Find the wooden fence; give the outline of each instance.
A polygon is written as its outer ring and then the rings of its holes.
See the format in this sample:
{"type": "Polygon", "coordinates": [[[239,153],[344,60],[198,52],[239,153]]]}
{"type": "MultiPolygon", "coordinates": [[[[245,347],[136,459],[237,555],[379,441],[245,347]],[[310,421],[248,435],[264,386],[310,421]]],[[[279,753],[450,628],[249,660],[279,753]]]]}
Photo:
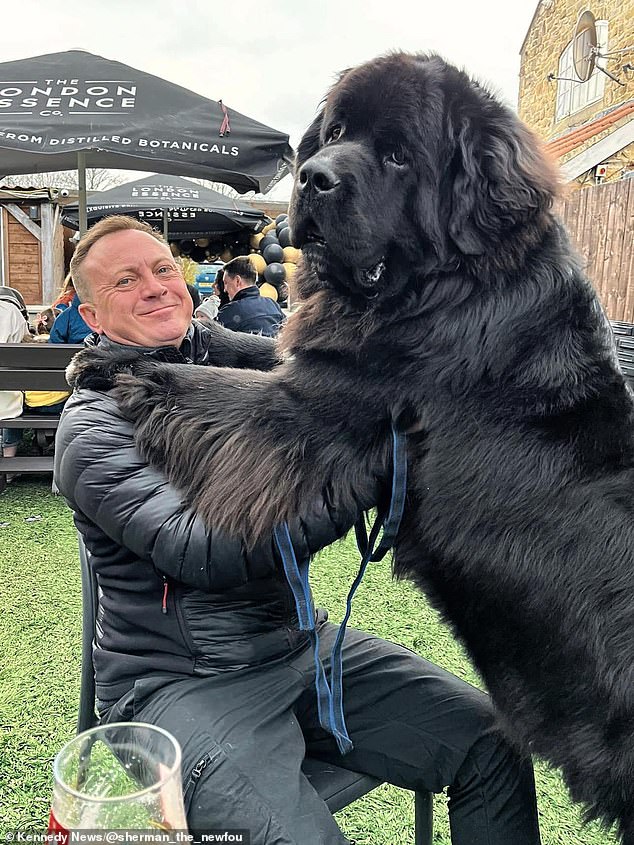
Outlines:
{"type": "Polygon", "coordinates": [[[575,191],[558,204],[557,211],[562,217],[576,248],[585,260],[585,271],[598,293],[609,319],[634,323],[634,178],[611,183],[601,184],[575,191]]]}

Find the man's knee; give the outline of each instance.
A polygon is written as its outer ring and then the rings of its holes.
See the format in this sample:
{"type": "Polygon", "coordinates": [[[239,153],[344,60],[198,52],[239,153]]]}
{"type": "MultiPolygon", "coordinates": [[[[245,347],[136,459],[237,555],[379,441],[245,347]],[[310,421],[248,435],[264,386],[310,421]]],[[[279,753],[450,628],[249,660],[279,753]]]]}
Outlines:
{"type": "Polygon", "coordinates": [[[523,755],[507,741],[499,731],[491,727],[483,731],[470,748],[450,788],[460,790],[490,781],[495,780],[513,789],[523,783],[529,789],[533,781],[533,770],[530,758],[523,755]]]}

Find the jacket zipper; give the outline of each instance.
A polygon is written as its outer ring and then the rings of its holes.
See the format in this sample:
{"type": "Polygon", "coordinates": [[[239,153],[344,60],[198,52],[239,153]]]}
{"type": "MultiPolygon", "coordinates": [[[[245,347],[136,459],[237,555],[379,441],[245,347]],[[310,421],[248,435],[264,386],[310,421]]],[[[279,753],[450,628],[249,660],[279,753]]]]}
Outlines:
{"type": "Polygon", "coordinates": [[[167,614],[168,612],[167,604],[168,590],[169,585],[166,577],[162,575],[163,579],[163,589],[161,611],[163,614],[167,614]]]}
{"type": "Polygon", "coordinates": [[[222,753],[222,749],[218,748],[213,752],[209,752],[199,760],[190,773],[190,777],[184,791],[183,797],[186,813],[190,808],[195,788],[204,771],[208,765],[215,762],[222,753]]]}

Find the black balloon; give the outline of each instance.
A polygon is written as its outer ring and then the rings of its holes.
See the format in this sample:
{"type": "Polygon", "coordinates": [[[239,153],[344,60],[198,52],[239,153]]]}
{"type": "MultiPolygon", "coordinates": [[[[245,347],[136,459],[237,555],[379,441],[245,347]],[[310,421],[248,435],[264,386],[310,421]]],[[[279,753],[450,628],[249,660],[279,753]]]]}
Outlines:
{"type": "Polygon", "coordinates": [[[198,263],[204,262],[206,258],[206,250],[201,247],[195,246],[188,255],[194,261],[198,263]]]}
{"type": "Polygon", "coordinates": [[[278,239],[275,235],[271,234],[266,234],[262,239],[259,244],[259,250],[263,253],[267,246],[274,244],[280,245],[278,239]]]}
{"type": "Polygon", "coordinates": [[[283,213],[279,215],[275,218],[276,225],[282,222],[283,221],[287,220],[288,216],[287,214],[283,213]]]}
{"type": "Polygon", "coordinates": [[[283,262],[284,257],[283,252],[283,247],[279,244],[269,244],[264,249],[262,254],[268,265],[275,262],[283,262]]]}
{"type": "Polygon", "coordinates": [[[275,263],[268,264],[264,272],[264,277],[267,282],[277,288],[280,285],[285,282],[285,269],[281,263],[273,262],[275,263]]]}
{"type": "Polygon", "coordinates": [[[282,247],[292,246],[292,237],[290,228],[287,227],[281,231],[279,235],[279,242],[282,247]]]}

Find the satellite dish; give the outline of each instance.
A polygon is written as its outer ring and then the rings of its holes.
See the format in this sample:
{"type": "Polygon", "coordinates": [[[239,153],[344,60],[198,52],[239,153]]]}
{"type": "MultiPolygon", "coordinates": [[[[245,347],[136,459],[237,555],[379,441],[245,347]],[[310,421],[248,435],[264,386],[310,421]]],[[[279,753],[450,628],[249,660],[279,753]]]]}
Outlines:
{"type": "Polygon", "coordinates": [[[596,21],[594,15],[589,11],[584,11],[578,18],[573,37],[573,65],[575,73],[581,82],[585,82],[589,80],[595,68],[597,43],[596,21]]]}

